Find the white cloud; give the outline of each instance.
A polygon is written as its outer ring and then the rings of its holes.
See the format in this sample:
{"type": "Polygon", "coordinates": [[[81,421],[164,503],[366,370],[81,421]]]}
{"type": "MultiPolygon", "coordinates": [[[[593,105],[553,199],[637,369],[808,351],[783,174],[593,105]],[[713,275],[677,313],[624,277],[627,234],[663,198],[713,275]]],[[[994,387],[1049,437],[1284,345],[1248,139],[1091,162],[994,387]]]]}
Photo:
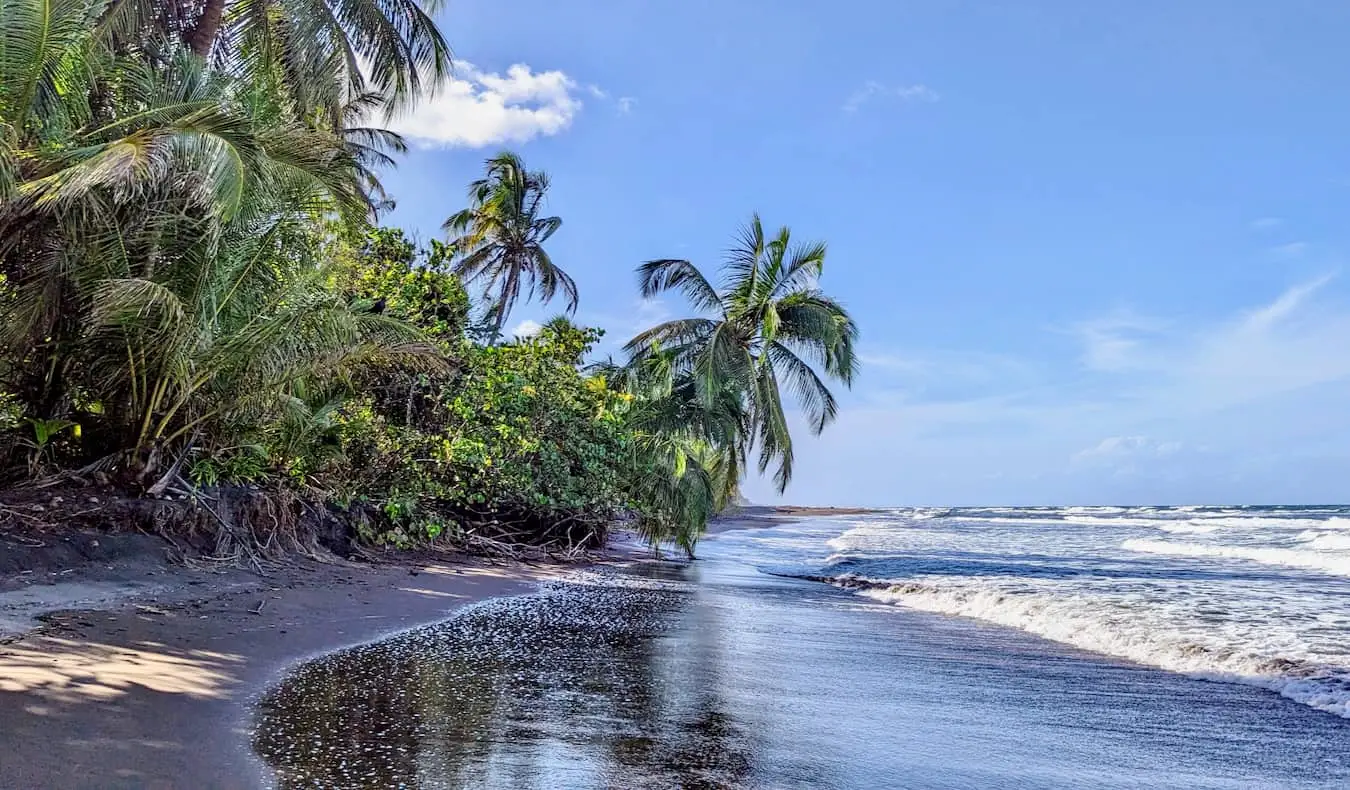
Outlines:
{"type": "Polygon", "coordinates": [[[938,93],[925,85],[919,84],[901,86],[894,89],[893,94],[903,100],[907,100],[929,102],[936,102],[940,97],[938,93]]]}
{"type": "Polygon", "coordinates": [[[941,97],[937,92],[923,84],[892,86],[873,80],[869,80],[851,94],[844,103],[843,110],[849,113],[857,112],[863,105],[875,99],[889,97],[908,102],[936,102],[941,97]]]}
{"type": "Polygon", "coordinates": [[[874,353],[860,352],[858,356],[859,362],[868,369],[875,369],[902,374],[917,375],[927,374],[931,369],[931,365],[927,360],[914,356],[899,355],[892,353],[874,353]]]}
{"type": "Polygon", "coordinates": [[[552,136],[568,128],[584,105],[578,95],[584,90],[599,98],[605,93],[596,86],[580,87],[572,77],[559,70],[535,72],[526,64],[513,64],[504,74],[483,71],[467,61],[458,61],[454,75],[408,112],[392,120],[388,127],[406,136],[415,144],[425,147],[480,147],[511,143],[523,143],[540,136],[552,136]]]}
{"type": "Polygon", "coordinates": [[[1284,225],[1284,219],[1276,217],[1262,217],[1253,221],[1250,226],[1252,230],[1259,231],[1267,231],[1276,229],[1284,225]]]}
{"type": "Polygon", "coordinates": [[[617,110],[620,115],[625,115],[630,114],[637,103],[637,99],[633,97],[625,96],[617,98],[617,110]]]}
{"type": "Polygon", "coordinates": [[[1096,445],[1082,450],[1074,455],[1073,460],[1077,463],[1099,461],[1116,461],[1143,458],[1160,458],[1174,455],[1182,449],[1181,443],[1173,441],[1159,442],[1144,436],[1114,436],[1103,439],[1096,445]]]}
{"type": "Polygon", "coordinates": [[[1147,335],[1157,332],[1162,328],[1161,322],[1129,311],[1117,311],[1108,315],[1080,323],[1073,330],[1083,344],[1083,363],[1088,369],[1100,371],[1116,371],[1140,367],[1141,360],[1136,353],[1141,347],[1147,335]]]}
{"type": "Polygon", "coordinates": [[[532,337],[538,334],[543,328],[541,324],[532,320],[527,319],[522,321],[510,331],[510,335],[514,337],[525,338],[532,337]]]}
{"type": "MultiPolygon", "coordinates": [[[[816,438],[802,430],[791,500],[875,504],[1178,502],[1267,500],[1308,501],[1341,497],[1350,461],[1350,412],[1342,407],[1350,395],[1350,318],[1347,292],[1328,276],[1302,281],[1215,320],[1161,319],[1119,310],[1075,325],[1073,333],[1082,343],[1081,365],[1057,368],[1049,357],[999,359],[887,345],[865,347],[863,375],[855,392],[838,392],[844,402],[838,422],[816,438]]],[[[775,501],[766,483],[749,485],[751,499],[775,501]]]]}
{"type": "Polygon", "coordinates": [[[1114,391],[1120,397],[1128,396],[1141,418],[1150,414],[1178,415],[1208,412],[1306,387],[1350,378],[1350,357],[1342,352],[1350,343],[1350,313],[1318,305],[1315,298],[1333,278],[1329,275],[1291,286],[1268,303],[1236,312],[1230,319],[1203,326],[1186,328],[1129,313],[1116,313],[1079,324],[1075,329],[1083,345],[1084,368],[1103,376],[1125,377],[1114,391]]]}
{"type": "Polygon", "coordinates": [[[1310,246],[1307,242],[1295,241],[1275,246],[1271,248],[1271,252],[1278,257],[1285,258],[1296,258],[1300,257],[1307,252],[1310,246]]]}
{"type": "Polygon", "coordinates": [[[1300,307],[1314,294],[1334,278],[1330,275],[1325,275],[1314,280],[1291,287],[1269,304],[1248,312],[1239,324],[1240,330],[1244,333],[1256,332],[1268,330],[1282,321],[1295,315],[1300,307]]]}

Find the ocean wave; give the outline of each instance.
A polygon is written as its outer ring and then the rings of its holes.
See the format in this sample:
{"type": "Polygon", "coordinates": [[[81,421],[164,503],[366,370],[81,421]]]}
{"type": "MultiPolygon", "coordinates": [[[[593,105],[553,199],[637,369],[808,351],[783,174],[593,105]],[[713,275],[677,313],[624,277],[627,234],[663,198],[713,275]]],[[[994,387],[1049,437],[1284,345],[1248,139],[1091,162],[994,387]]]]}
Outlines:
{"type": "Polygon", "coordinates": [[[1177,522],[1163,522],[1156,524],[1157,528],[1165,532],[1176,534],[1206,534],[1214,532],[1220,529],[1222,525],[1200,521],[1179,521],[1177,522]]]}
{"type": "Polygon", "coordinates": [[[1324,551],[1350,551],[1350,535],[1343,531],[1306,530],[1298,535],[1297,539],[1309,548],[1324,551]]]}
{"type": "Polygon", "coordinates": [[[1173,542],[1148,539],[1127,539],[1121,543],[1121,548],[1130,551],[1161,555],[1221,559],[1238,559],[1269,565],[1312,570],[1343,576],[1350,576],[1350,557],[1333,555],[1311,550],[1270,547],[1219,545],[1173,542]]]}
{"type": "Polygon", "coordinates": [[[1167,519],[1155,518],[1143,518],[1135,516],[1109,517],[1084,515],[1065,516],[1063,521],[1072,524],[1095,526],[1099,525],[1120,526],[1152,527],[1162,524],[1170,523],[1167,519]]]}
{"type": "Polygon", "coordinates": [[[1073,596],[1011,591],[987,587],[947,586],[917,582],[897,582],[844,575],[806,577],[854,590],[874,600],[938,614],[968,617],[1017,629],[1075,647],[1216,682],[1238,683],[1270,690],[1292,700],[1344,718],[1350,718],[1350,668],[1320,664],[1304,658],[1272,655],[1212,642],[1168,630],[1166,624],[1153,621],[1131,608],[1103,605],[1101,601],[1073,596]]]}

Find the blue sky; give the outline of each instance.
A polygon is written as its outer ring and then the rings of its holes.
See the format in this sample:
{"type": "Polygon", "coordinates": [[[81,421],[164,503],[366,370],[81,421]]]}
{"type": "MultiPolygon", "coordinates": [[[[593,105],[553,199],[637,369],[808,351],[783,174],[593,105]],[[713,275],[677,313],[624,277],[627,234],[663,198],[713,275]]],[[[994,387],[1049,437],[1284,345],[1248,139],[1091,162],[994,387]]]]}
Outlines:
{"type": "MultiPolygon", "coordinates": [[[[1183,2],[781,0],[521,1],[454,0],[439,18],[460,60],[454,84],[396,124],[417,147],[385,181],[400,205],[389,221],[433,237],[487,156],[508,146],[554,177],[549,208],[566,221],[549,249],[582,289],[581,321],[606,328],[615,346],[641,327],[684,310],[679,301],[640,302],[631,270],[646,258],[682,256],[713,267],[734,230],[753,212],[831,245],[823,285],[848,305],[862,327],[863,376],[842,400],[842,417],[818,439],[798,430],[798,471],[785,500],[823,505],[1350,501],[1350,272],[1345,271],[1350,193],[1350,6],[1318,0],[1190,0],[1183,2]]],[[[778,501],[767,482],[751,479],[745,489],[754,501],[778,501]]],[[[551,310],[525,306],[512,318],[542,320],[551,310]]]]}

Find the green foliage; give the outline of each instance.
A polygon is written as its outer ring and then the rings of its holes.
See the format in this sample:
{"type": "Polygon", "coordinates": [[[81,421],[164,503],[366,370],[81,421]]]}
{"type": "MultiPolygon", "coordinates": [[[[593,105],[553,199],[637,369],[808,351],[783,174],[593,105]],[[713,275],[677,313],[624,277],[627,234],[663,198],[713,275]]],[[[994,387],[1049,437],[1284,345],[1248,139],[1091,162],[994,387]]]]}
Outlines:
{"type": "Polygon", "coordinates": [[[545,171],[528,171],[518,155],[504,152],[488,160],[486,177],[473,182],[469,189],[470,206],[449,217],[442,228],[453,236],[449,247],[456,260],[455,271],[470,285],[481,283],[489,300],[487,319],[492,335],[499,335],[511,310],[523,292],[528,299],[537,295],[545,302],[551,301],[560,291],[566,299],[566,312],[574,312],[578,302],[578,291],[572,278],[553,262],[543,246],[562,225],[562,218],[541,216],[550,181],[545,171]]]}
{"type": "Polygon", "coordinates": [[[693,375],[676,367],[676,357],[667,353],[652,353],[621,368],[612,364],[599,366],[613,386],[630,400],[624,423],[629,437],[623,483],[640,532],[654,545],[670,540],[692,556],[695,544],[705,530],[708,521],[727,506],[737,490],[749,422],[742,398],[731,388],[723,388],[709,404],[700,399],[693,375]]]}
{"type": "Polygon", "coordinates": [[[430,405],[418,409],[412,424],[401,411],[368,397],[343,408],[345,465],[336,476],[348,485],[347,497],[375,503],[396,527],[393,542],[442,534],[576,544],[603,535],[606,522],[623,502],[619,477],[624,459],[625,434],[622,413],[627,400],[607,388],[602,378],[584,376],[577,367],[599,332],[554,324],[535,337],[505,346],[466,346],[458,372],[436,382],[430,405]]]}
{"type": "Polygon", "coordinates": [[[640,270],[644,296],[678,288],[707,316],[668,322],[632,340],[630,365],[584,371],[583,362],[601,334],[555,318],[537,337],[497,344],[507,317],[519,299],[563,297],[568,314],[577,308],[577,286],[543,249],[563,221],[544,212],[550,179],[509,152],[496,155],[469,189],[469,205],[444,223],[451,240],[421,248],[399,230],[370,227],[389,202],[376,174],[406,147],[398,135],[375,125],[382,113],[402,109],[449,68],[449,49],[431,19],[439,0],[348,0],[272,4],[6,0],[0,3],[0,478],[24,480],[79,468],[156,496],[170,485],[273,485],[351,508],[367,540],[405,546],[425,541],[529,541],[570,546],[601,541],[612,517],[627,510],[652,542],[671,540],[691,552],[707,521],[733,497],[750,449],[757,446],[761,471],[776,461],[780,488],[791,476],[792,450],[779,389],[783,382],[821,430],[834,416],[835,400],[811,366],[847,384],[854,372],[854,323],[816,284],[823,268],[824,245],[790,246],[786,228],[770,240],[755,219],[733,251],[718,291],[688,261],[653,261],[640,270]],[[473,327],[467,285],[486,296],[484,327],[473,327]]]}
{"type": "Polygon", "coordinates": [[[719,288],[688,260],[656,259],[638,268],[642,296],[650,298],[669,290],[679,290],[702,315],[666,322],[634,337],[625,347],[636,365],[656,355],[665,355],[677,372],[689,376],[699,401],[709,407],[729,389],[743,401],[750,429],[739,441],[742,456],[752,443],[759,451],[758,467],[761,473],[776,463],[775,480],[780,492],[785,490],[792,476],[793,452],[782,390],[785,386],[810,421],[812,431],[818,434],[835,418],[838,403],[814,367],[820,367],[826,376],[850,386],[858,366],[854,345],[859,330],[845,309],[818,288],[827,252],[824,243],[793,244],[787,227],[768,237],[757,214],[743,229],[727,256],[719,288]]]}
{"type": "Polygon", "coordinates": [[[470,310],[469,298],[458,278],[450,270],[450,251],[444,243],[433,240],[428,250],[418,249],[400,229],[375,228],[367,233],[357,250],[342,244],[332,251],[339,262],[334,268],[333,287],[349,296],[361,309],[372,310],[415,326],[426,337],[448,347],[455,347],[462,341],[470,310]]]}
{"type": "Polygon", "coordinates": [[[42,9],[24,0],[0,5],[6,45],[0,52],[0,186],[0,276],[0,385],[16,395],[34,421],[73,420],[89,428],[82,440],[60,448],[70,463],[93,460],[129,484],[149,485],[175,458],[265,440],[300,389],[348,386],[358,368],[395,359],[431,365],[440,354],[404,323],[355,308],[328,286],[322,250],[333,221],[351,233],[362,229],[366,210],[358,163],[337,135],[280,111],[278,102],[259,101],[268,87],[218,70],[182,51],[154,64],[104,50],[93,22],[105,6],[92,0],[42,9]]]}

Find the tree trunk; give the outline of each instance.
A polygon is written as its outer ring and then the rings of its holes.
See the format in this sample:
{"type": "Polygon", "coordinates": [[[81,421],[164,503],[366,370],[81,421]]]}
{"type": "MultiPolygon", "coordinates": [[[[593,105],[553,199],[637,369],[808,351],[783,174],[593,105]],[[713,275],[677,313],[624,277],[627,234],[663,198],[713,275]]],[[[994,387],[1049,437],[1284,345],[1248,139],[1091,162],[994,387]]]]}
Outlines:
{"type": "Polygon", "coordinates": [[[206,0],[202,13],[187,39],[187,43],[193,53],[202,58],[207,58],[218,34],[222,23],[225,0],[206,0]]]}

